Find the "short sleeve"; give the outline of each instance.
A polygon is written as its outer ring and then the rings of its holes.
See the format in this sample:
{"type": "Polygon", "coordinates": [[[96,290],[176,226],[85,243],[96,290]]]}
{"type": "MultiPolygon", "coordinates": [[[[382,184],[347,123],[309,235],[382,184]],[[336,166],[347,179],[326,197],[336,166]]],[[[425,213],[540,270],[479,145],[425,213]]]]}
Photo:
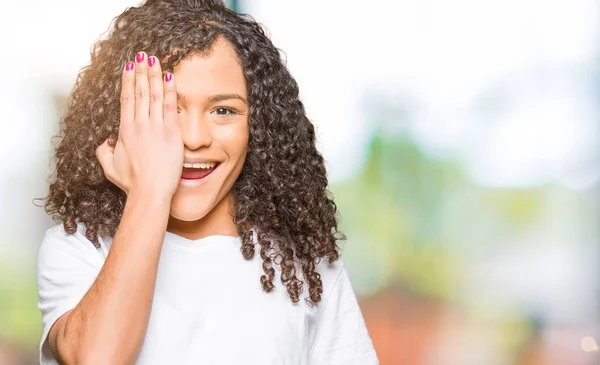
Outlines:
{"type": "Polygon", "coordinates": [[[46,341],[51,328],[58,318],[76,306],[93,283],[104,262],[102,250],[98,249],[79,231],[74,234],[67,234],[60,224],[47,230],[38,251],[37,270],[38,306],[42,314],[43,333],[40,343],[40,365],[57,364],[52,355],[46,341]]]}
{"type": "Polygon", "coordinates": [[[354,291],[342,262],[341,268],[334,282],[330,293],[323,303],[323,307],[319,315],[309,357],[309,364],[330,365],[378,365],[379,361],[369,334],[354,291]]]}

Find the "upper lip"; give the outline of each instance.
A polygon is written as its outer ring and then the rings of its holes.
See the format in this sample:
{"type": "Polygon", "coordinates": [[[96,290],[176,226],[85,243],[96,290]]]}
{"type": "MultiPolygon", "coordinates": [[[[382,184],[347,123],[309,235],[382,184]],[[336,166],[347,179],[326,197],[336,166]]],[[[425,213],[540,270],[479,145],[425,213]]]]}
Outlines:
{"type": "Polygon", "coordinates": [[[184,158],[184,163],[218,163],[216,164],[220,163],[218,160],[207,158],[184,158]]]}

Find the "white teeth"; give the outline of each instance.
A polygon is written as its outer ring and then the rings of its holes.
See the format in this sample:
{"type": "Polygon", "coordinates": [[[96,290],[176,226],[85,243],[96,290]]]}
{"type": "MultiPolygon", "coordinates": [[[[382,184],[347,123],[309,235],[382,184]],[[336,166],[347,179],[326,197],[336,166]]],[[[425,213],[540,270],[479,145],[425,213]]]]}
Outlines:
{"type": "Polygon", "coordinates": [[[213,168],[216,164],[216,162],[210,162],[206,163],[185,163],[184,162],[183,167],[188,168],[197,168],[208,169],[213,168]]]}

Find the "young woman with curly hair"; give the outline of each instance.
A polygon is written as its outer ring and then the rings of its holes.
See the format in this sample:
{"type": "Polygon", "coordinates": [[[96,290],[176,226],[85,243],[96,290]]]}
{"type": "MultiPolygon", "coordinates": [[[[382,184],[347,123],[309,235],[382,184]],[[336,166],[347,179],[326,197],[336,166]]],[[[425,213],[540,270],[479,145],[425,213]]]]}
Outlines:
{"type": "Polygon", "coordinates": [[[230,11],[218,0],[150,0],[117,16],[107,38],[96,43],[91,52],[91,64],[81,70],[61,125],[60,142],[56,149],[56,169],[45,202],[46,211],[61,223],[47,230],[38,253],[38,289],[44,329],[40,347],[41,364],[375,364],[379,363],[336,244],[345,237],[338,230],[336,206],[328,192],[324,160],[315,147],[315,129],[306,116],[296,83],[282,62],[278,51],[255,21],[230,11]]]}

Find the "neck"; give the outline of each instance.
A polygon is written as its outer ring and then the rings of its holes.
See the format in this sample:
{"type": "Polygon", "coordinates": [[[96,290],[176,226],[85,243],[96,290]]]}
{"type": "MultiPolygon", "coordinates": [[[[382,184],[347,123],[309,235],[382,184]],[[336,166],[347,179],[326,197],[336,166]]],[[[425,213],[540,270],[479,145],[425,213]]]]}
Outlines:
{"type": "Polygon", "coordinates": [[[199,239],[213,235],[238,236],[237,229],[233,221],[233,218],[230,212],[233,211],[233,196],[231,192],[215,206],[214,208],[203,217],[198,220],[192,221],[184,221],[170,216],[167,227],[167,231],[188,239],[193,240],[199,239]]]}

